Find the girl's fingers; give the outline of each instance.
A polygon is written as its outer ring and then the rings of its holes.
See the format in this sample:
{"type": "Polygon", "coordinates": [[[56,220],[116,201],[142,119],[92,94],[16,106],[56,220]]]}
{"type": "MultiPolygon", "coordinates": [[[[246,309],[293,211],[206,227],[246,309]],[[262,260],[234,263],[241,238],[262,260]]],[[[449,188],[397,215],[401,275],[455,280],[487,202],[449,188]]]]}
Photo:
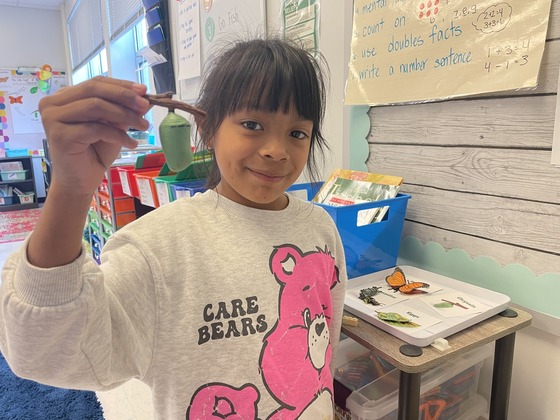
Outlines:
{"type": "Polygon", "coordinates": [[[48,96],[42,99],[39,105],[39,110],[52,106],[61,106],[89,98],[98,98],[124,106],[135,111],[144,113],[149,110],[149,105],[148,100],[142,97],[146,92],[146,87],[133,82],[103,77],[97,77],[70,88],[59,90],[56,94],[48,96]]]}
{"type": "Polygon", "coordinates": [[[64,144],[65,152],[70,155],[81,153],[85,147],[98,142],[103,142],[111,144],[117,144],[129,148],[136,148],[137,142],[129,136],[121,129],[111,124],[102,122],[84,122],[86,123],[59,124],[51,130],[50,136],[57,139],[57,143],[64,144]]]}
{"type": "Polygon", "coordinates": [[[63,123],[75,123],[103,121],[121,127],[133,127],[143,131],[149,127],[149,122],[143,118],[141,114],[133,111],[128,108],[97,98],[87,98],[71,104],[55,107],[50,107],[45,109],[42,115],[43,120],[47,121],[51,120],[63,123]]]}

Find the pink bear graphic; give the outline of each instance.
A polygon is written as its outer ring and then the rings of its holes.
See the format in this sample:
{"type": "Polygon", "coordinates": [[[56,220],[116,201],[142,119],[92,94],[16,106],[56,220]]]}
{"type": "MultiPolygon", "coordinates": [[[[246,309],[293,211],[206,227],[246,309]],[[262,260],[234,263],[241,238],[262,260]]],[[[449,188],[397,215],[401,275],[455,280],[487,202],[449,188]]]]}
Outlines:
{"type": "Polygon", "coordinates": [[[246,384],[239,388],[235,388],[229,385],[217,383],[210,383],[199,388],[195,393],[186,414],[186,420],[217,419],[240,420],[257,419],[257,404],[260,398],[258,390],[252,384],[246,384]]]}
{"type": "Polygon", "coordinates": [[[331,351],[329,327],[332,315],[331,290],[339,281],[339,273],[332,256],[327,249],[304,253],[293,245],[283,245],[275,248],[270,258],[271,270],[281,287],[279,299],[279,317],[277,322],[265,338],[260,360],[261,373],[265,386],[280,405],[267,419],[319,418],[312,413],[332,411],[332,376],[329,368],[331,351]]]}

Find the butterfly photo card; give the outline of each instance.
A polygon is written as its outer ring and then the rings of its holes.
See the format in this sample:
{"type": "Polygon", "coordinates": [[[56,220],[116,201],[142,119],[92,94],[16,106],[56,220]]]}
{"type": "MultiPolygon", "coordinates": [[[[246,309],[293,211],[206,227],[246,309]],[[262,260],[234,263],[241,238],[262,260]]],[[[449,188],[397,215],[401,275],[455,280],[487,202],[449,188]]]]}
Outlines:
{"type": "Polygon", "coordinates": [[[462,292],[454,291],[452,292],[446,291],[446,293],[427,296],[419,299],[442,316],[447,318],[452,317],[471,315],[480,313],[489,310],[489,306],[477,300],[472,296],[462,292]]]}

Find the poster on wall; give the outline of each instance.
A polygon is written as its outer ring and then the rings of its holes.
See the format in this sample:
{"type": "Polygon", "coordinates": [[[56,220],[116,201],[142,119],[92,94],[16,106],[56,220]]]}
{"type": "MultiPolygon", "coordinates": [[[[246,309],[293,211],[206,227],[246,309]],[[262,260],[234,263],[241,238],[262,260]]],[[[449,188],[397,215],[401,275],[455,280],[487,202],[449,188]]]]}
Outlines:
{"type": "Polygon", "coordinates": [[[11,127],[14,134],[27,134],[44,133],[39,111],[39,101],[44,97],[54,93],[62,87],[67,86],[67,80],[66,75],[62,72],[57,72],[48,67],[43,66],[42,70],[34,71],[28,71],[10,70],[10,86],[8,89],[4,88],[4,102],[9,106],[11,127]]]}
{"type": "Polygon", "coordinates": [[[319,49],[318,41],[319,39],[319,10],[320,4],[319,0],[286,0],[283,2],[282,13],[284,33],[287,38],[299,40],[307,50],[312,51],[316,53],[319,49]]]}
{"type": "MultiPolygon", "coordinates": [[[[203,68],[211,58],[214,53],[219,51],[222,47],[226,47],[235,41],[251,39],[266,33],[266,0],[199,0],[199,9],[198,37],[200,44],[200,50],[198,54],[195,50],[188,52],[193,54],[192,59],[179,61],[179,74],[185,76],[193,76],[188,78],[180,78],[180,99],[189,102],[197,99],[200,87],[200,77],[196,76],[196,69],[183,68],[190,64],[203,68]]],[[[192,29],[194,34],[197,29],[193,19],[192,29]]],[[[181,8],[177,7],[175,13],[180,13],[181,8]]]]}
{"type": "Polygon", "coordinates": [[[199,0],[181,0],[178,4],[178,58],[179,74],[178,79],[183,80],[200,76],[201,68],[200,37],[199,0]]]}
{"type": "Polygon", "coordinates": [[[511,0],[504,2],[493,0],[413,0],[354,0],[352,39],[345,103],[351,105],[380,105],[437,100],[481,93],[533,87],[537,85],[537,79],[545,44],[551,0],[511,0]]]}

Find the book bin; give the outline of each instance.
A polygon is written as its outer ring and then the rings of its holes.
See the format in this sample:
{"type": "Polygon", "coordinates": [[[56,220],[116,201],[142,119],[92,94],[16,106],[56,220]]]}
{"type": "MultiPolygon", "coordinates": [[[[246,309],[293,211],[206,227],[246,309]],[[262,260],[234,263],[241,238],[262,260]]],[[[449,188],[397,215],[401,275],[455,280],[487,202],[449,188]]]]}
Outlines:
{"type": "MultiPolygon", "coordinates": [[[[317,203],[313,204],[323,207],[333,219],[338,229],[344,247],[348,277],[349,279],[361,276],[396,266],[407,205],[411,195],[400,193],[395,198],[359,204],[338,207],[317,203]],[[379,222],[358,226],[358,219],[359,211],[388,206],[388,210],[383,219],[379,222]]],[[[304,183],[292,185],[287,191],[296,196],[311,201],[323,183],[304,183]]]]}

